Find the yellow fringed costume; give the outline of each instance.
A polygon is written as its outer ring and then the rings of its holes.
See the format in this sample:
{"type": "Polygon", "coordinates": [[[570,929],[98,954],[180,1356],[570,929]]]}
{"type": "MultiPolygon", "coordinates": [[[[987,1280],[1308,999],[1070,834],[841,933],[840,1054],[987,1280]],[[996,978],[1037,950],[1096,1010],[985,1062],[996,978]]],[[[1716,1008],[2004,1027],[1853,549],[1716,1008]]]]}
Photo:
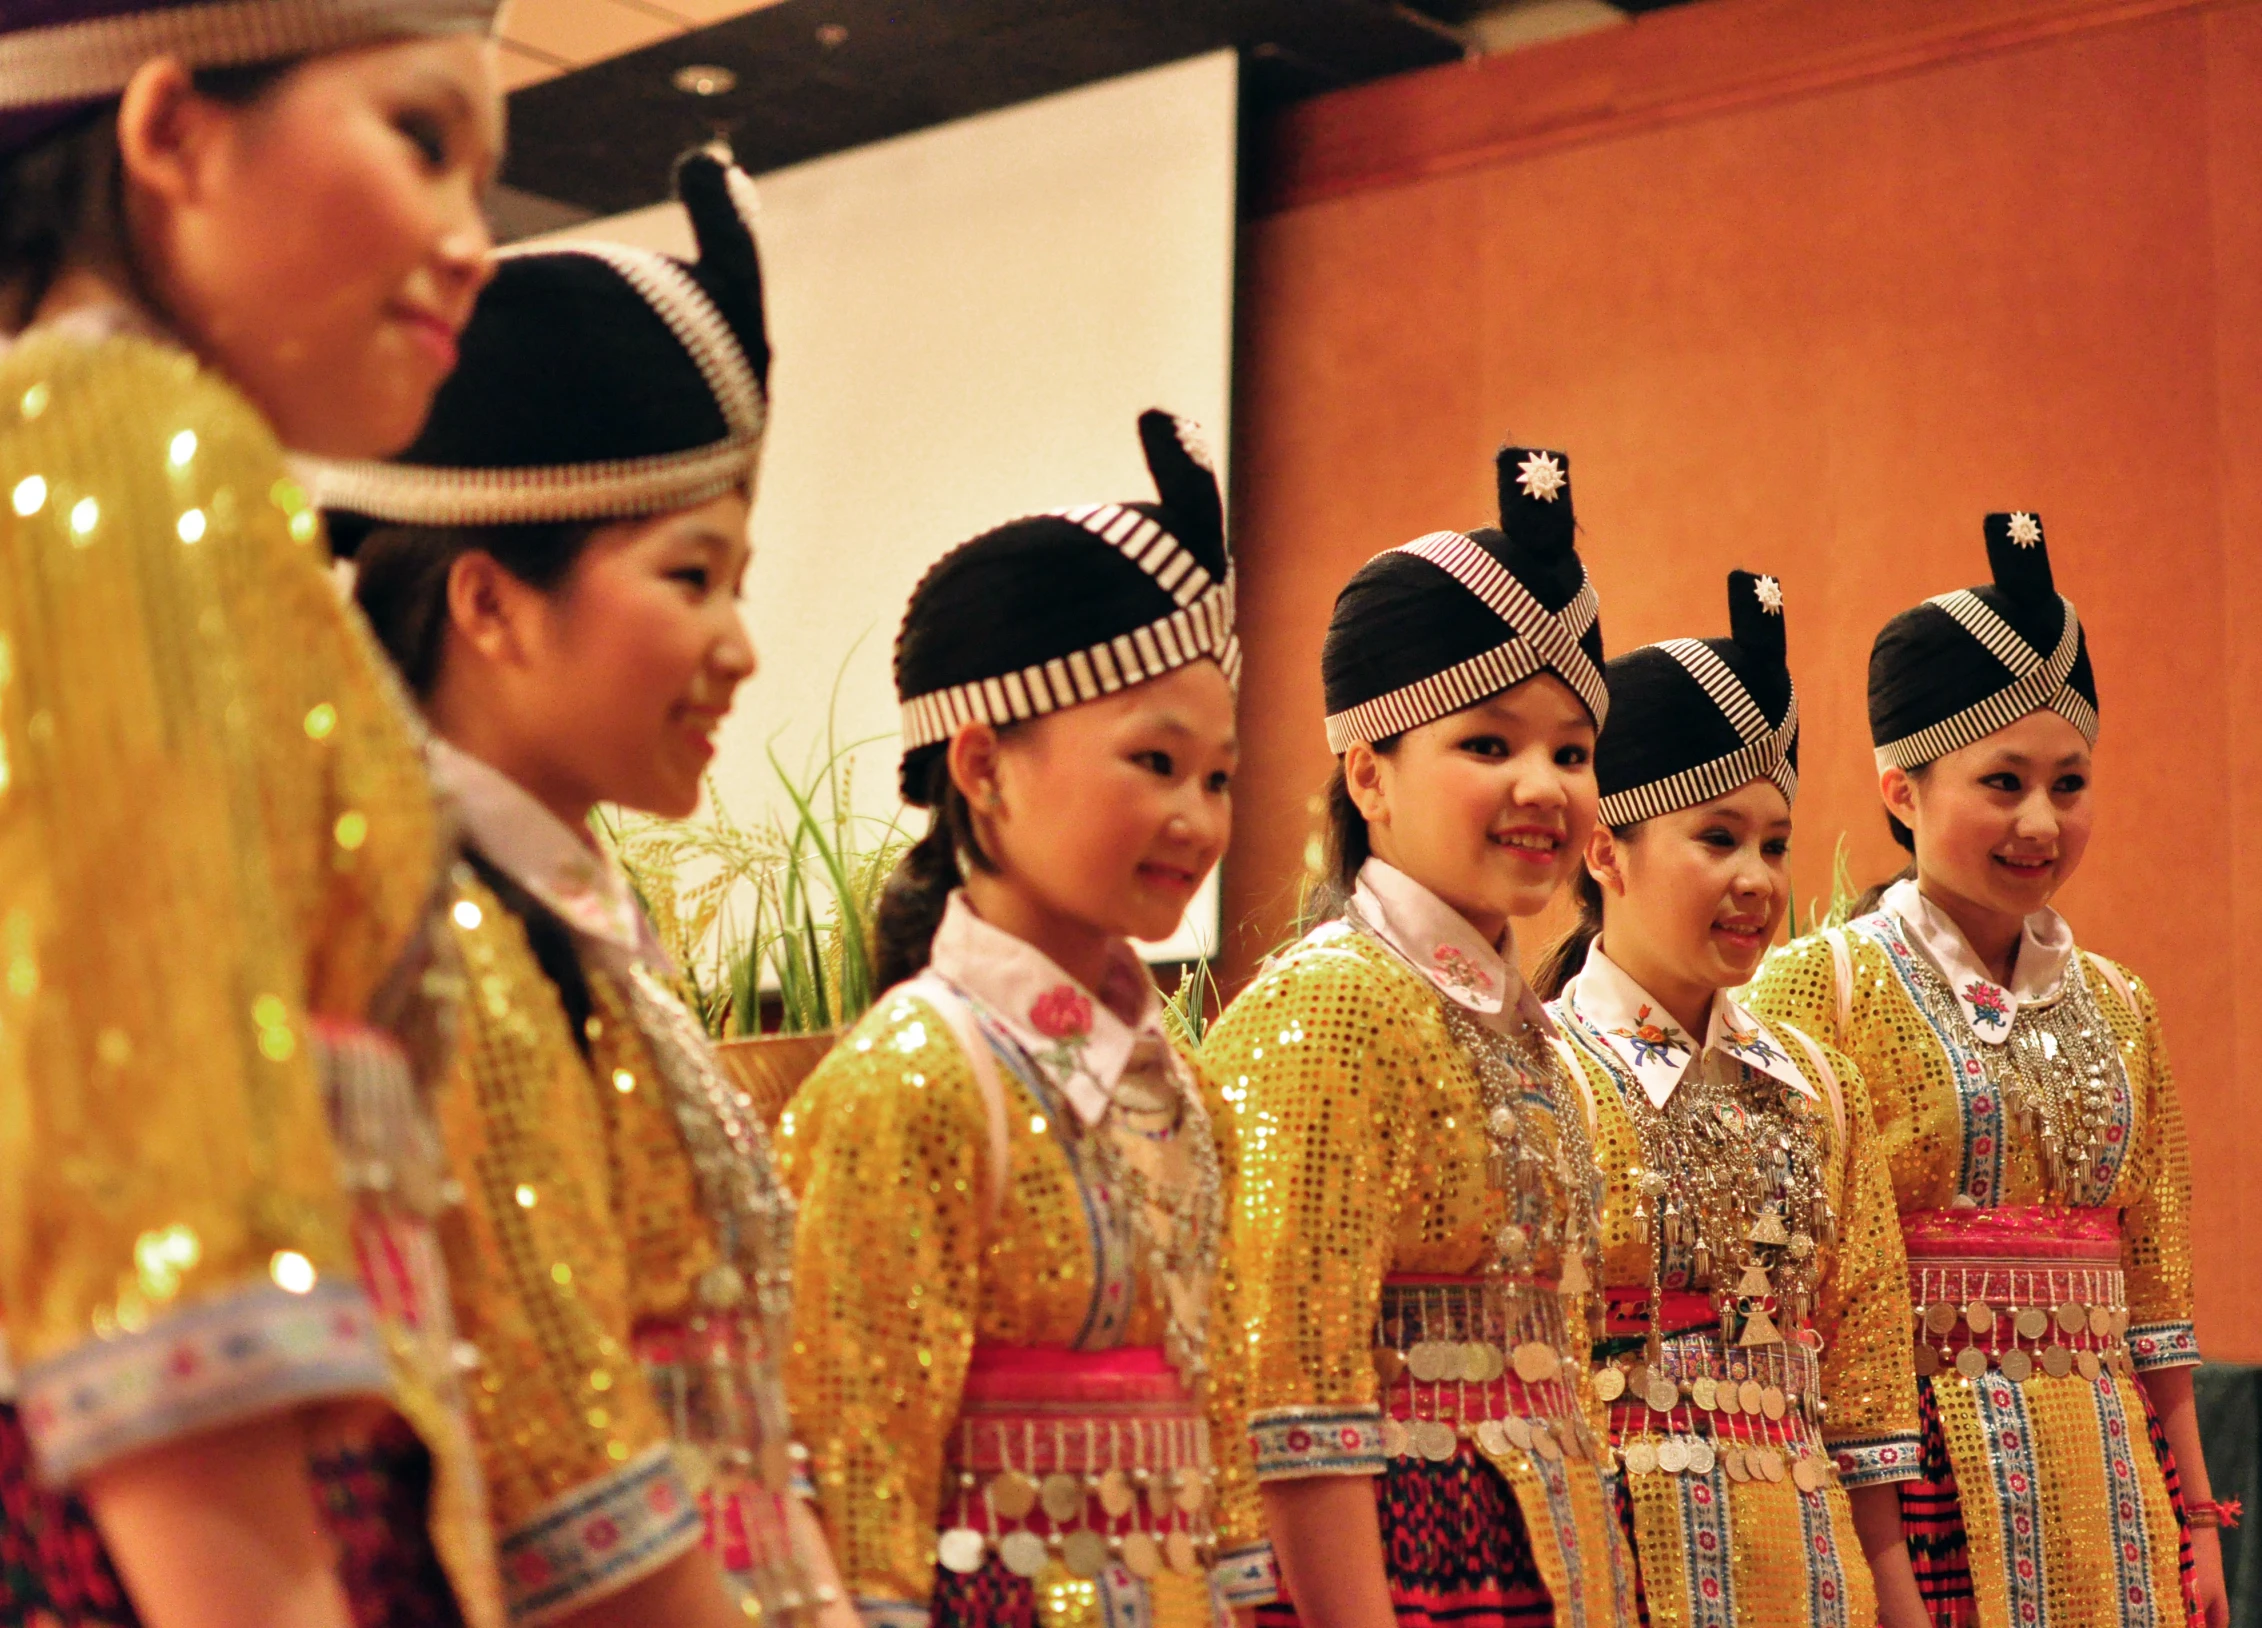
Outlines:
{"type": "Polygon", "coordinates": [[[406,721],[360,628],[330,585],[321,527],[258,412],[184,353],[141,337],[34,331],[0,360],[0,914],[0,1299],[24,1422],[44,1477],[64,1485],[136,1451],[268,1412],[310,1409],[316,1486],[343,1464],[431,1480],[429,1534],[449,1580],[428,1608],[483,1627],[501,1622],[499,1590],[460,1401],[432,1223],[452,1194],[409,1057],[424,1034],[418,947],[433,897],[442,843],[406,721]],[[413,1426],[421,1447],[399,1441],[394,1416],[413,1426]]]}
{"type": "Polygon", "coordinates": [[[2192,1321],[2189,1176],[2183,1126],[2151,991],[2110,961],[2078,951],[2054,912],[2030,918],[2014,993],[1988,981],[1939,911],[1903,882],[1876,913],[1778,951],[1751,991],[1754,1010],[1835,1042],[1866,1079],[1907,1240],[1918,1374],[1938,1419],[1921,1483],[1904,1488],[1905,1518],[1920,1577],[1967,1571],[1983,1628],[2145,1628],[2182,1622],[2178,1526],[2137,1373],[2199,1361],[2192,1321]],[[2006,1087],[2087,1088],[2093,1140],[2061,1155],[2059,1180],[2047,1179],[2044,1145],[2013,1122],[2006,1087]]]}
{"type": "Polygon", "coordinates": [[[797,1312],[788,1391],[808,1441],[820,1511],[847,1586],[869,1624],[995,1621],[1032,1598],[1045,1623],[1084,1628],[1126,1620],[1193,1628],[1217,1619],[1210,1518],[1219,1461],[1198,1399],[1203,1366],[1219,1356],[1208,1286],[1234,1171],[1233,1124],[1217,1096],[1169,1046],[1148,976],[1124,945],[1106,991],[1086,992],[1035,949],[985,923],[955,894],[925,974],[885,996],[799,1090],[778,1126],[780,1162],[801,1206],[796,1251],[797,1312]]]}
{"type": "Polygon", "coordinates": [[[1602,1250],[1611,1365],[1599,1373],[1631,1501],[1645,1604],[1653,1628],[1872,1628],[1877,1604],[1844,1489],[1909,1480],[1918,1474],[1918,1433],[1905,1266],[1890,1184],[1860,1076],[1851,1061],[1783,1025],[1772,1032],[1723,994],[1703,1044],[1681,1028],[1597,947],[1551,1009],[1582,1068],[1606,1187],[1602,1250]]]}
{"type": "Polygon", "coordinates": [[[790,1439],[779,1372],[790,1300],[791,1205],[774,1181],[764,1134],[664,978],[666,967],[623,876],[593,848],[497,771],[439,742],[432,748],[439,782],[464,818],[468,848],[452,922],[468,986],[461,1061],[440,1104],[448,1146],[469,1194],[445,1235],[461,1327],[478,1352],[472,1403],[514,1621],[535,1624],[585,1608],[709,1541],[750,1612],[778,1621],[810,1603],[807,1569],[789,1539],[790,1439]]]}
{"type": "MultiPolygon", "coordinates": [[[[1555,1622],[1595,1627],[1635,1621],[1633,1568],[1607,1491],[1606,1455],[1588,1377],[1594,1189],[1583,1120],[1564,1126],[1558,1096],[1579,1114],[1567,1068],[1543,1043],[1531,1069],[1518,1070],[1501,1101],[1483,1079],[1478,1021],[1546,1023],[1512,966],[1434,895],[1378,861],[1367,862],[1353,907],[1366,925],[1324,925],[1269,965],[1210,1030],[1203,1053],[1233,1108],[1242,1148],[1242,1193],[1229,1238],[1227,1314],[1245,1337],[1245,1370],[1226,1385],[1245,1412],[1258,1481],[1342,1474],[1374,1477],[1400,1608],[1511,1622],[1552,1602],[1555,1622]],[[1518,1175],[1513,1189],[1493,1179],[1504,1155],[1518,1175]],[[1521,1524],[1529,1558],[1504,1550],[1521,1524]]],[[[1255,1487],[1228,1488],[1226,1546],[1264,1540],[1255,1487]]]]}

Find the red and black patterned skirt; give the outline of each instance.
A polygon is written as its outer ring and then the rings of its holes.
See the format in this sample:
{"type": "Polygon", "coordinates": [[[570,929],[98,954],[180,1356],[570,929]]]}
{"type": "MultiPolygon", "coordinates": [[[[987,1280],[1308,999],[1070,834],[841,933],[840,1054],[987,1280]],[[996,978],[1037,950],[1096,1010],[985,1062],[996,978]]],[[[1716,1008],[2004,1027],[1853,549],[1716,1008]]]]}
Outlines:
{"type": "MultiPolygon", "coordinates": [[[[1539,1572],[1520,1509],[1505,1480],[1465,1441],[1454,1458],[1439,1464],[1420,1458],[1393,1459],[1376,1482],[1377,1510],[1393,1602],[1401,1628],[1554,1628],[1554,1601],[1539,1572]]],[[[1301,1628],[1295,1608],[1285,1602],[1257,1608],[1259,1628],[1301,1628]]]]}
{"type": "MultiPolygon", "coordinates": [[[[461,1616],[424,1526],[431,1481],[430,1457],[405,1424],[393,1420],[364,1443],[326,1448],[310,1459],[309,1472],[323,1518],[338,1552],[341,1582],[357,1628],[460,1628],[461,1616]]],[[[13,1408],[0,1406],[0,1628],[133,1628],[139,1621],[90,1517],[76,1497],[45,1488],[33,1479],[29,1444],[13,1408]]]]}

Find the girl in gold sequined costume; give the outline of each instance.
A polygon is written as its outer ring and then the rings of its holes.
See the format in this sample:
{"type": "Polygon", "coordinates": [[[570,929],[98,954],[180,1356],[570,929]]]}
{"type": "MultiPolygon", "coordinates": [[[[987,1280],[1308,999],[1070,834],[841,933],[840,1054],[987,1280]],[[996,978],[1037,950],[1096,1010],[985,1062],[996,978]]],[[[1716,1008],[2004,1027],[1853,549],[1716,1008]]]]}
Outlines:
{"type": "Polygon", "coordinates": [[[1217,485],[1174,418],[1150,411],[1139,426],[1161,503],[1097,504],[1015,521],[959,546],[915,590],[895,651],[904,715],[903,795],[933,810],[932,827],[891,880],[880,917],[881,975],[894,985],[789,1103],[778,1130],[782,1162],[801,1203],[791,1399],[808,1435],[819,1504],[860,1613],[874,1628],[1023,1622],[1204,1628],[1220,1616],[1223,1584],[1210,1576],[1215,1487],[1234,1443],[1211,1432],[1203,1383],[1232,1334],[1209,1307],[1234,1167],[1231,1122],[1217,1093],[1173,1046],[1154,985],[1127,939],[1168,937],[1224,846],[1234,757],[1232,584],[1217,485]]]}
{"type": "Polygon", "coordinates": [[[1849,1060],[1790,1023],[1762,1024],[1726,992],[1750,979],[1786,910],[1792,799],[1797,789],[1798,705],[1786,661],[1782,588],[1772,578],[1730,574],[1731,638],[1649,645],[1609,663],[1610,718],[1596,749],[1601,815],[1579,884],[1582,924],[1553,954],[1541,982],[1583,1077],[1608,1190],[1602,1219],[1607,1361],[1596,1376],[1629,1492],[1647,1615],[1657,1628],[1926,1628],[1901,1532],[1897,1484],[1918,1474],[1916,1394],[1908,1344],[1909,1298],[1891,1187],[1861,1078],[1849,1060]]]}
{"type": "Polygon", "coordinates": [[[751,494],[767,411],[767,347],[747,179],[714,153],[682,163],[677,180],[701,248],[696,263],[600,243],[506,257],[464,337],[464,357],[419,440],[394,464],[324,466],[318,488],[357,550],[357,595],[436,728],[433,770],[464,830],[454,934],[468,984],[462,1062],[441,1104],[444,1129],[468,1196],[446,1239],[462,1331],[472,1346],[474,1418],[515,1622],[700,1627],[847,1617],[812,1517],[796,1492],[780,1365],[789,1333],[792,1209],[773,1173],[764,1131],[718,1065],[622,873],[598,848],[586,823],[596,800],[678,818],[695,808],[716,729],[755,659],[738,611],[751,494]]]}
{"type": "Polygon", "coordinates": [[[1884,800],[1916,864],[1868,913],[1773,956],[1751,994],[1760,1014],[1825,1039],[1853,1057],[1868,1085],[1906,1239],[1924,1436],[1921,1479],[1902,1486],[1905,1536],[1934,1623],[1997,1628],[2149,1628],[2225,1617],[2219,1558],[2191,1403],[2192,1309],[2188,1173],[2183,1126],[2151,991],[2114,962],[2082,951],[2048,901],[2078,865],[2090,828],[2096,689],[2078,617],[2054,587],[2038,517],[1997,513],[1985,522],[1993,584],[1936,597],[1888,623],[1871,655],[1870,710],[1884,800]],[[2179,1580],[2179,1540],[2189,1524],[2197,1600],[2179,1580]]]}
{"type": "Polygon", "coordinates": [[[1222,1313],[1248,1337],[1223,1385],[1244,1412],[1261,1494],[1228,1499],[1227,1544],[1272,1543],[1286,1600],[1259,1608],[1259,1622],[1341,1628],[1430,1623],[1603,1626],[1636,1620],[1634,1572],[1614,1509],[1587,1363],[1599,1315],[1595,1169],[1574,1075],[1551,1046],[1553,1028],[1515,968],[1511,924],[1544,908],[1577,859],[1596,815],[1591,753],[1606,707],[1597,606],[1575,550],[1567,461],[1560,453],[1508,447],[1498,457],[1502,530],[1435,533],[1367,562],[1338,599],[1323,653],[1330,744],[1342,761],[1329,795],[1344,912],[1274,960],[1222,1016],[1203,1047],[1238,1121],[1243,1161],[1222,1313]]]}
{"type": "Polygon", "coordinates": [[[16,1406],[0,1422],[0,1620],[229,1628],[502,1624],[500,1592],[461,1403],[433,1223],[452,1195],[417,1065],[439,1056],[422,976],[443,847],[409,728],[361,628],[330,587],[320,521],[286,473],[280,442],[372,456],[399,448],[425,415],[486,269],[479,197],[501,140],[483,3],[152,5],[35,0],[0,21],[0,884],[0,1196],[0,1300],[16,1406]]]}

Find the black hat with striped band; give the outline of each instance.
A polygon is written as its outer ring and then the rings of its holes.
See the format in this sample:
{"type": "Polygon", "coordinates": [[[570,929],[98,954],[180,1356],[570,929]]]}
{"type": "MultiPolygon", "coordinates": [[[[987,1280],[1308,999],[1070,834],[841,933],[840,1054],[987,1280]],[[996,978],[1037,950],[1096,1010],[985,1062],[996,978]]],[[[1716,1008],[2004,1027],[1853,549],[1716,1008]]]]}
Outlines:
{"type": "Polygon", "coordinates": [[[1598,603],[1577,552],[1568,456],[1560,452],[1509,445],[1495,455],[1501,529],[1435,532],[1371,558],[1338,595],[1321,653],[1329,749],[1339,756],[1353,741],[1379,741],[1465,709],[1545,672],[1570,686],[1599,726],[1608,710],[1598,603]]]}
{"type": "Polygon", "coordinates": [[[0,156],[25,147],[82,112],[120,94],[142,64],[160,57],[173,57],[192,69],[247,67],[339,50],[389,38],[491,30],[502,0],[9,0],[0,11],[0,156]]]}
{"type": "Polygon", "coordinates": [[[1609,662],[1605,672],[1613,707],[1608,725],[1599,734],[1595,760],[1602,823],[1619,828],[1711,801],[1760,778],[1773,782],[1789,804],[1797,797],[1798,703],[1787,665],[1782,589],[1775,578],[1737,569],[1728,575],[1730,638],[1672,640],[1641,647],[1609,662]]]}
{"type": "Polygon", "coordinates": [[[333,545],[349,554],[370,522],[454,527],[606,521],[673,512],[754,484],[767,423],[770,359],[755,238],[753,184],[722,152],[708,150],[681,159],[675,178],[699,247],[698,261],[597,241],[506,251],[461,340],[461,361],[441,390],[419,439],[393,462],[301,461],[316,503],[334,512],[333,545]]]}
{"type": "Polygon", "coordinates": [[[1209,658],[1237,685],[1240,657],[1234,622],[1234,585],[1217,482],[1195,441],[1193,425],[1151,409],[1139,418],[1139,437],[1161,501],[1086,505],[1016,520],[956,546],[916,586],[896,643],[893,666],[903,722],[902,794],[913,806],[925,806],[931,766],[957,731],[972,721],[1003,726],[1089,702],[1209,658]]]}
{"type": "Polygon", "coordinates": [[[1994,583],[1938,595],[1895,617],[1878,635],[1871,654],[1868,697],[1873,743],[1882,761],[1904,769],[1916,768],[1992,734],[2038,709],[2065,716],[2093,746],[2098,732],[2097,689],[2080,620],[2072,603],[2056,592],[2040,516],[2020,512],[1988,514],[1983,525],[1994,583]]]}

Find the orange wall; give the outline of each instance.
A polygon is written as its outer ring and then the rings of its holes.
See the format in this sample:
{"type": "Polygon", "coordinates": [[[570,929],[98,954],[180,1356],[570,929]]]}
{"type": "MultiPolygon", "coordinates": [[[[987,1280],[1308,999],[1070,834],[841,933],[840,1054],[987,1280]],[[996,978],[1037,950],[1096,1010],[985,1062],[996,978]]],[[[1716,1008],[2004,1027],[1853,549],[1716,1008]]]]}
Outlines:
{"type": "Polygon", "coordinates": [[[1491,449],[1508,438],[1567,447],[1609,646],[1725,631],[1724,571],[1740,564],[1782,577],[1806,731],[1796,873],[1802,903],[1826,893],[1833,842],[1846,832],[1863,882],[1896,868],[1875,799],[1862,698],[1868,641],[1893,610],[1983,577],[1982,512],[2032,507],[2045,517],[2061,586],[2082,608],[2102,685],[2101,817],[2090,859],[2063,901],[2087,944],[2129,960],[2159,988],[2194,1135],[2202,1335],[2215,1357],[2262,1361],[2262,1118],[2247,1107],[2262,1078],[2262,593],[2262,5],[1990,0],[1713,0],[1608,32],[1308,103],[1271,133],[1263,158],[1268,204],[1244,235],[1235,481],[1246,643],[1245,758],[1228,882],[1229,970],[1242,974],[1285,928],[1326,770],[1316,654],[1333,593],[1364,557],[1429,529],[1488,520],[1491,449]]]}

